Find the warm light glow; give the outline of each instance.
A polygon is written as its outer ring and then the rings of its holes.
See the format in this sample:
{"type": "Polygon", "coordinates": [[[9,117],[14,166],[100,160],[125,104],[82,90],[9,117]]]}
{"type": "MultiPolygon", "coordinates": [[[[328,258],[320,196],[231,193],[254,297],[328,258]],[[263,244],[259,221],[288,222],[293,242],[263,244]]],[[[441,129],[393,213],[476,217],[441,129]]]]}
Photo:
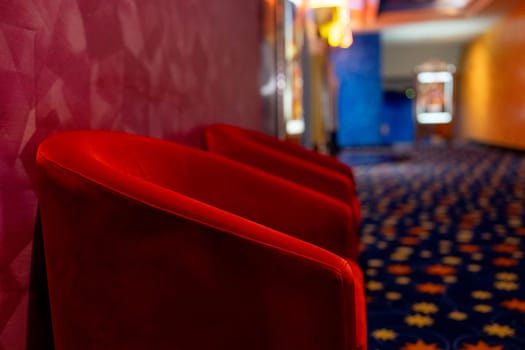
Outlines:
{"type": "Polygon", "coordinates": [[[323,38],[327,39],[329,46],[336,47],[347,48],[351,46],[353,42],[353,38],[350,20],[350,9],[346,1],[344,6],[336,7],[334,10],[333,20],[320,26],[319,30],[323,38]]]}
{"type": "Polygon", "coordinates": [[[315,8],[334,7],[347,6],[349,2],[348,0],[288,0],[297,6],[301,6],[304,4],[308,6],[310,8],[315,8]]]}
{"type": "Polygon", "coordinates": [[[300,135],[304,133],[305,129],[304,121],[302,120],[288,120],[286,123],[286,131],[288,135],[300,135]]]}
{"type": "Polygon", "coordinates": [[[351,30],[350,30],[343,32],[343,37],[339,46],[339,47],[344,48],[349,48],[353,43],[353,35],[351,30]]]}
{"type": "Polygon", "coordinates": [[[330,26],[328,32],[328,44],[333,47],[338,47],[341,40],[342,34],[342,30],[340,26],[335,23],[331,25],[330,26]]]}
{"type": "Polygon", "coordinates": [[[311,8],[334,7],[348,6],[348,0],[310,0],[308,2],[308,6],[311,8]]]}
{"type": "Polygon", "coordinates": [[[420,124],[442,124],[451,122],[452,118],[451,114],[447,112],[438,112],[434,113],[421,113],[417,114],[417,119],[420,124]]]}
{"type": "Polygon", "coordinates": [[[347,6],[343,6],[339,8],[340,13],[339,16],[339,25],[341,29],[341,37],[338,46],[343,48],[347,48],[351,46],[353,42],[353,37],[351,28],[350,17],[350,8],[347,6]]]}

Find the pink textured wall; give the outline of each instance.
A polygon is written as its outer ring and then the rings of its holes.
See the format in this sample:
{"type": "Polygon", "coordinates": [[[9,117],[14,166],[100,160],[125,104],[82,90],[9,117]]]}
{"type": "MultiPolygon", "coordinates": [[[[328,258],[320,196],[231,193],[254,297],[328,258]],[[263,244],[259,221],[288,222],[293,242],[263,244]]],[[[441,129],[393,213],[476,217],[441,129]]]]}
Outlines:
{"type": "Polygon", "coordinates": [[[262,129],[258,91],[258,0],[224,0],[216,1],[178,0],[0,0],[0,350],[25,349],[28,285],[31,244],[37,202],[33,186],[33,160],[37,144],[50,133],[67,129],[113,129],[177,140],[195,145],[199,143],[198,129],[207,124],[220,121],[258,129],[262,129]]]}

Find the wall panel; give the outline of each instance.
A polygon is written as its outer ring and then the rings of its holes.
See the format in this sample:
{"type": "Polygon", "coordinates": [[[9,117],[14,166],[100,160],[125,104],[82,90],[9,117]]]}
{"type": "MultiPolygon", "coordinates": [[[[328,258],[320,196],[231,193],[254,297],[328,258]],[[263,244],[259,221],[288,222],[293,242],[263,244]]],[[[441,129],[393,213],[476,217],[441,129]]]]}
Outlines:
{"type": "Polygon", "coordinates": [[[380,132],[383,113],[383,94],[381,74],[382,70],[381,61],[381,48],[380,35],[376,33],[361,33],[354,36],[354,42],[351,48],[334,50],[332,57],[336,76],[339,81],[338,112],[338,119],[337,142],[341,147],[356,146],[370,146],[384,144],[380,132]]]}
{"type": "Polygon", "coordinates": [[[462,128],[463,137],[485,143],[525,150],[525,94],[525,26],[525,3],[520,2],[513,12],[468,46],[464,56],[462,69],[463,75],[460,88],[462,128]]]}
{"type": "Polygon", "coordinates": [[[256,0],[226,0],[205,2],[194,0],[22,0],[12,1],[0,0],[0,350],[25,349],[28,283],[32,236],[37,203],[34,187],[34,156],[38,143],[49,134],[65,129],[101,129],[118,130],[181,141],[195,146],[200,146],[200,129],[210,123],[220,121],[258,129],[263,126],[258,92],[259,28],[258,14],[259,6],[256,0]]]}

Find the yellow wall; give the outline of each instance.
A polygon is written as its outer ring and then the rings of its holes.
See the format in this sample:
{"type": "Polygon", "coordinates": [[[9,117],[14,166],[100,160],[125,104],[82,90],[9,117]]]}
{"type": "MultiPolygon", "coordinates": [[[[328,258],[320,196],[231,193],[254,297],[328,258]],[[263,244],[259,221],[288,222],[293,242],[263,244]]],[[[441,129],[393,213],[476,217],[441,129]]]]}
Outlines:
{"type": "Polygon", "coordinates": [[[462,77],[460,85],[460,115],[462,122],[462,133],[465,138],[489,144],[525,150],[525,1],[521,3],[504,19],[468,46],[462,61],[462,77]]]}

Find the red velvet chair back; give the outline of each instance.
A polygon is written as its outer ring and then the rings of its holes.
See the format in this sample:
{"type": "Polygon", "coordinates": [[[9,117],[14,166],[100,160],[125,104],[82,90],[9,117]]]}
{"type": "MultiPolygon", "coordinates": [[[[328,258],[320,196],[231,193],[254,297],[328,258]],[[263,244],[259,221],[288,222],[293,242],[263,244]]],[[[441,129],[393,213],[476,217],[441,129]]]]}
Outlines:
{"type": "Polygon", "coordinates": [[[358,241],[358,233],[361,221],[360,204],[357,196],[354,177],[352,169],[336,159],[320,154],[288,141],[284,141],[257,131],[224,124],[217,124],[206,127],[204,138],[206,149],[211,152],[220,154],[228,158],[241,162],[286,179],[342,201],[351,208],[356,234],[356,245],[358,241]]]}
{"type": "Polygon", "coordinates": [[[350,225],[348,207],[335,200],[246,166],[209,153],[164,141],[120,133],[91,131],[56,134],[42,143],[37,154],[40,206],[55,349],[366,349],[366,323],[362,275],[357,264],[341,257],[347,254],[347,236],[350,225]]]}

